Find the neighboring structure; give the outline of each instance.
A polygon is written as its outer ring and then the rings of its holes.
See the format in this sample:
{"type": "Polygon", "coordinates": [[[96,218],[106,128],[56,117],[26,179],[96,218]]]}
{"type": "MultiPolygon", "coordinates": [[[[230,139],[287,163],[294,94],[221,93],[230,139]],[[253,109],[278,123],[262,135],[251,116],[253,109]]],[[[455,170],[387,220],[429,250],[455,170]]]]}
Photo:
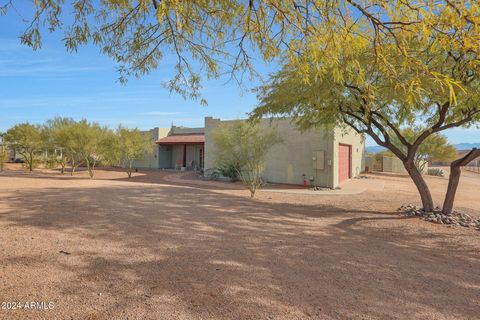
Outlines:
{"type": "Polygon", "coordinates": [[[21,159],[20,155],[16,153],[14,149],[9,148],[7,143],[3,141],[3,137],[0,137],[0,151],[4,152],[4,150],[7,150],[8,155],[6,161],[11,162],[12,162],[18,159],[21,159]]]}
{"type": "MultiPolygon", "coordinates": [[[[383,155],[377,159],[374,155],[368,155],[365,157],[366,169],[367,171],[371,172],[375,171],[380,172],[385,172],[394,173],[407,174],[407,172],[402,161],[398,157],[394,156],[387,156],[383,155]]],[[[428,172],[429,164],[425,161],[422,166],[422,173],[425,174],[428,172]]]]}
{"type": "Polygon", "coordinates": [[[383,156],[382,161],[382,172],[399,173],[406,174],[407,172],[405,168],[405,167],[400,159],[396,157],[391,157],[383,156]]]}
{"type": "MultiPolygon", "coordinates": [[[[311,185],[322,186],[334,188],[346,180],[360,174],[364,169],[364,156],[365,152],[364,137],[353,130],[337,128],[330,130],[313,129],[303,133],[297,130],[289,119],[278,120],[266,119],[261,121],[261,126],[274,126],[283,142],[272,147],[267,156],[264,178],[267,182],[293,184],[303,184],[305,179],[311,185]]],[[[227,123],[233,121],[223,121],[208,116],[205,120],[205,170],[215,168],[216,149],[212,134],[216,127],[222,123],[227,123]]]]}
{"type": "Polygon", "coordinates": [[[466,170],[478,173],[480,173],[480,159],[477,159],[470,162],[470,163],[465,166],[465,168],[466,170]]]}
{"type": "Polygon", "coordinates": [[[190,128],[173,126],[170,128],[156,128],[144,132],[150,134],[154,147],[154,151],[145,155],[144,160],[134,162],[134,166],[138,168],[161,169],[193,169],[197,170],[203,168],[204,150],[204,128],[190,128]]]}

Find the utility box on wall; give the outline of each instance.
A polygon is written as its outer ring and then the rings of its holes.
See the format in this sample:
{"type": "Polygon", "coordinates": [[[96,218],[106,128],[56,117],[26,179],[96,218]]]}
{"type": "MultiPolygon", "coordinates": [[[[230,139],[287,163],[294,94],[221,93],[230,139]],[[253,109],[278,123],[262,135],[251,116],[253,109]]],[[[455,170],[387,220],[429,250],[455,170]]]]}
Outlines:
{"type": "Polygon", "coordinates": [[[323,170],[325,166],[325,151],[314,151],[313,154],[312,161],[313,159],[313,169],[318,170],[323,170]]]}

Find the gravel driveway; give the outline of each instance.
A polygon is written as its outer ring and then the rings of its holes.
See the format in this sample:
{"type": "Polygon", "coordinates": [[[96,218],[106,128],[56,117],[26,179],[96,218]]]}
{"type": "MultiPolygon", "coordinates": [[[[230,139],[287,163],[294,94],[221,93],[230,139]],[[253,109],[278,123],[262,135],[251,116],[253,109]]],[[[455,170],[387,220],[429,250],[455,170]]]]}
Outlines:
{"type": "MultiPolygon", "coordinates": [[[[372,183],[383,181],[385,190],[345,196],[314,196],[261,192],[257,200],[250,200],[244,188],[224,188],[221,183],[201,187],[187,182],[174,185],[161,172],[139,173],[129,182],[120,172],[99,171],[96,180],[88,180],[82,172],[76,177],[37,173],[33,175],[15,172],[0,175],[0,319],[365,319],[478,319],[480,312],[480,231],[464,228],[451,228],[397,215],[396,208],[406,202],[419,203],[411,183],[404,176],[370,175],[372,183]],[[19,308],[12,310],[12,302],[18,303],[19,308]]],[[[473,178],[460,186],[458,207],[472,214],[480,214],[480,180],[473,178]]],[[[429,178],[435,198],[440,201],[447,180],[438,178],[429,178]]]]}

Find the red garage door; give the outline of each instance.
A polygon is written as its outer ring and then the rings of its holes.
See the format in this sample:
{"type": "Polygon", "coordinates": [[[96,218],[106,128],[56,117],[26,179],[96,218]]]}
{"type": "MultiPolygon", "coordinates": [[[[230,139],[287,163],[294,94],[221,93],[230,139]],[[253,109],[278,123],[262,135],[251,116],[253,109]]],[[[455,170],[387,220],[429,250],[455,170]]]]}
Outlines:
{"type": "Polygon", "coordinates": [[[339,156],[338,160],[339,168],[339,183],[340,183],[350,178],[351,151],[351,147],[352,146],[348,145],[339,144],[339,156]]]}

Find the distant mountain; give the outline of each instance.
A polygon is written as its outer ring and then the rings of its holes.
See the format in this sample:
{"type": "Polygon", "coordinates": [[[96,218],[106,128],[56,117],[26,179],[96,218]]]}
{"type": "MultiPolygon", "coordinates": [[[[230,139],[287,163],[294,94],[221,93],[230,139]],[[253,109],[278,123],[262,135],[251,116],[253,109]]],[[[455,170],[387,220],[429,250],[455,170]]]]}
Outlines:
{"type": "Polygon", "coordinates": [[[454,147],[458,150],[466,150],[474,148],[480,148],[480,143],[458,143],[460,144],[455,144],[454,147]]]}
{"type": "Polygon", "coordinates": [[[368,146],[365,148],[366,152],[372,154],[384,151],[386,150],[386,148],[376,145],[378,146],[368,146]]]}
{"type": "MultiPolygon", "coordinates": [[[[460,144],[455,144],[454,147],[458,150],[468,150],[474,148],[480,148],[480,143],[458,143],[460,144]]],[[[383,147],[379,146],[368,146],[364,149],[366,149],[366,152],[372,154],[384,151],[387,150],[383,147]]]]}

